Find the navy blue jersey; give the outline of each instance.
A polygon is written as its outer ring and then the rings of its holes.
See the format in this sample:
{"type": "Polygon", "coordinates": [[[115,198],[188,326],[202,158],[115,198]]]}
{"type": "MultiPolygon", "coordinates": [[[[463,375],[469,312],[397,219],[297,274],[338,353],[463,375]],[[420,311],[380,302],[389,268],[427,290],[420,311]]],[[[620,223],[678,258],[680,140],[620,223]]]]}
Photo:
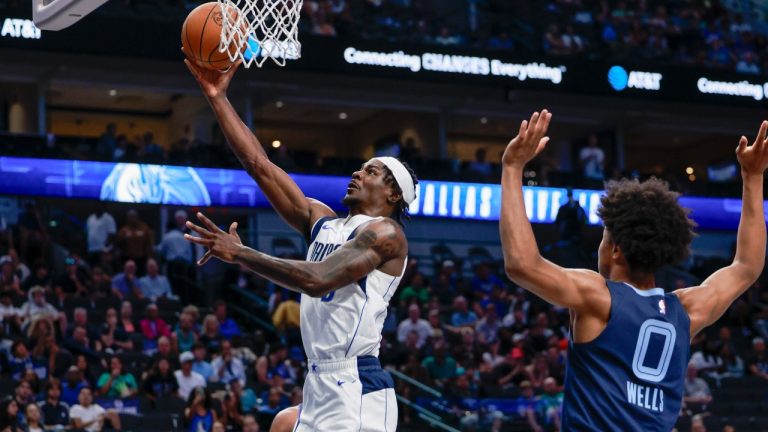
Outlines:
{"type": "Polygon", "coordinates": [[[690,321],[687,313],[675,294],[665,294],[661,288],[640,291],[627,284],[607,281],[607,285],[611,296],[610,318],[605,329],[595,340],[587,343],[570,343],[566,375],[562,422],[564,431],[669,431],[674,427],[681,407],[684,380],[690,353],[690,321]]]}

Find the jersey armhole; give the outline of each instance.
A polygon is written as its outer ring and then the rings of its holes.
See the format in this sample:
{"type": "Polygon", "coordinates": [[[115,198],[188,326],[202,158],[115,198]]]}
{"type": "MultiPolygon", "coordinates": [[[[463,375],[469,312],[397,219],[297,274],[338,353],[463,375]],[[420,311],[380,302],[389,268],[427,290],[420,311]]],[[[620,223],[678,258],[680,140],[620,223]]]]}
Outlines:
{"type": "Polygon", "coordinates": [[[326,216],[317,220],[310,231],[310,235],[307,244],[309,245],[314,241],[318,234],[324,223],[334,219],[336,219],[332,217],[326,216]]]}
{"type": "Polygon", "coordinates": [[[576,343],[574,337],[574,330],[572,326],[570,335],[571,345],[573,347],[579,346],[580,347],[589,345],[595,343],[605,334],[611,324],[615,319],[616,315],[615,311],[618,311],[618,303],[621,296],[613,294],[617,291],[615,286],[611,285],[616,283],[605,279],[605,285],[610,297],[611,304],[609,310],[609,316],[605,326],[597,336],[591,340],[586,342],[576,343]]]}

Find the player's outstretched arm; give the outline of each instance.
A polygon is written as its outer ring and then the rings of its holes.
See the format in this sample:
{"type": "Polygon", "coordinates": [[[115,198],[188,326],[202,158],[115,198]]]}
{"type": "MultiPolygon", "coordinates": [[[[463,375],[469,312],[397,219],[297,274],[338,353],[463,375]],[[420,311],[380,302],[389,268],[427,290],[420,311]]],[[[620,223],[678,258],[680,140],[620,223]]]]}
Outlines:
{"type": "Polygon", "coordinates": [[[236,231],[237,223],[231,225],[228,232],[223,231],[201,213],[196,214],[203,225],[198,226],[188,221],[186,225],[201,237],[185,236],[188,241],[204,246],[209,249],[198,264],[203,265],[212,257],[231,263],[239,263],[255,273],[285,288],[314,297],[320,297],[339,288],[361,279],[374,270],[381,267],[392,261],[404,259],[407,253],[407,244],[403,231],[397,223],[390,219],[373,220],[360,226],[354,240],[346,243],[321,262],[311,262],[276,258],[247,247],[243,245],[236,231]]]}
{"type": "Polygon", "coordinates": [[[199,84],[215,114],[230,147],[246,170],[256,181],[276,211],[287,224],[308,238],[314,221],[326,216],[337,216],[330,208],[316,200],[307,198],[287,173],[271,162],[258,139],[243,122],[227,98],[227,90],[230,82],[239,66],[239,61],[225,72],[206,70],[188,59],[184,59],[185,63],[199,84]]]}
{"type": "Polygon", "coordinates": [[[742,135],[736,150],[737,158],[741,166],[741,173],[743,181],[742,211],[737,236],[736,254],[732,264],[714,273],[703,282],[701,286],[682,289],[675,292],[688,312],[691,322],[691,336],[695,335],[704,328],[716,322],[736,299],[752,286],[762,272],[765,264],[766,236],[766,227],[763,203],[763,180],[764,172],[768,166],[768,121],[762,121],[755,143],[748,145],[748,139],[742,135]]]}
{"type": "Polygon", "coordinates": [[[608,315],[610,308],[610,301],[604,279],[597,273],[587,270],[573,270],[561,268],[541,256],[530,223],[527,218],[522,189],[523,167],[544,149],[549,139],[546,134],[552,115],[545,109],[541,113],[535,112],[528,121],[522,121],[518,135],[508,145],[502,158],[502,199],[500,219],[500,233],[506,273],[510,279],[519,285],[553,304],[573,309],[580,312],[594,309],[602,315],[608,315]]]}

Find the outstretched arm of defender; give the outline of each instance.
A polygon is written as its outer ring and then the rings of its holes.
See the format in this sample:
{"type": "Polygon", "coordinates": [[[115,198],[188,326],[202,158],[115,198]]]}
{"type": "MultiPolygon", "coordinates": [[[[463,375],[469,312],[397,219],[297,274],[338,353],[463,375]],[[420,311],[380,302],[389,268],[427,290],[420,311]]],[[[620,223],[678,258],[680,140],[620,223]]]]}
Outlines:
{"type": "Polygon", "coordinates": [[[336,216],[332,210],[318,201],[307,198],[287,173],[272,163],[257,138],[243,122],[227,98],[227,88],[240,63],[236,63],[226,72],[208,70],[198,66],[188,59],[184,62],[198,82],[202,90],[215,114],[230,147],[246,170],[257,182],[276,211],[287,224],[308,238],[313,222],[325,216],[336,216]]]}
{"type": "Polygon", "coordinates": [[[332,291],[361,279],[374,270],[391,260],[405,257],[407,253],[407,244],[402,229],[391,219],[374,220],[360,226],[354,240],[346,243],[321,262],[311,262],[276,258],[244,246],[236,232],[237,223],[232,224],[228,232],[223,231],[200,212],[198,216],[204,227],[187,222],[188,227],[198,233],[200,237],[185,236],[187,240],[209,248],[198,264],[203,266],[212,256],[226,262],[242,264],[255,273],[285,288],[314,297],[320,297],[332,291]]]}
{"type": "Polygon", "coordinates": [[[609,296],[604,295],[606,290],[604,279],[596,273],[588,270],[572,270],[562,268],[547,260],[540,255],[532,229],[527,217],[523,198],[522,185],[523,170],[525,165],[545,148],[549,138],[545,136],[552,115],[545,110],[540,114],[535,112],[529,121],[522,121],[518,135],[509,144],[502,158],[502,201],[500,219],[500,233],[506,273],[511,280],[549,302],[556,305],[570,308],[580,312],[592,308],[602,307],[601,311],[607,313],[610,307],[609,296]]]}
{"type": "Polygon", "coordinates": [[[755,282],[763,270],[765,264],[766,230],[763,202],[763,175],[768,165],[768,121],[763,121],[754,144],[749,145],[746,137],[742,136],[736,151],[737,157],[740,164],[743,183],[742,211],[737,236],[736,254],[732,264],[714,273],[699,286],[675,291],[690,316],[692,336],[718,320],[732,303],[755,282]]]}

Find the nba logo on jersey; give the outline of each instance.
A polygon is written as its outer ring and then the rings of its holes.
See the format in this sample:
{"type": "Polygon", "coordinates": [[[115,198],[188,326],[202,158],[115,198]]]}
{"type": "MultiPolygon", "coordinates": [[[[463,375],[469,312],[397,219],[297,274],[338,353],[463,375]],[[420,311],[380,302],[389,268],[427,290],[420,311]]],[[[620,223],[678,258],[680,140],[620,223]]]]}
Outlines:
{"type": "Polygon", "coordinates": [[[661,314],[666,315],[666,305],[664,299],[660,299],[658,303],[659,310],[661,314]]]}

